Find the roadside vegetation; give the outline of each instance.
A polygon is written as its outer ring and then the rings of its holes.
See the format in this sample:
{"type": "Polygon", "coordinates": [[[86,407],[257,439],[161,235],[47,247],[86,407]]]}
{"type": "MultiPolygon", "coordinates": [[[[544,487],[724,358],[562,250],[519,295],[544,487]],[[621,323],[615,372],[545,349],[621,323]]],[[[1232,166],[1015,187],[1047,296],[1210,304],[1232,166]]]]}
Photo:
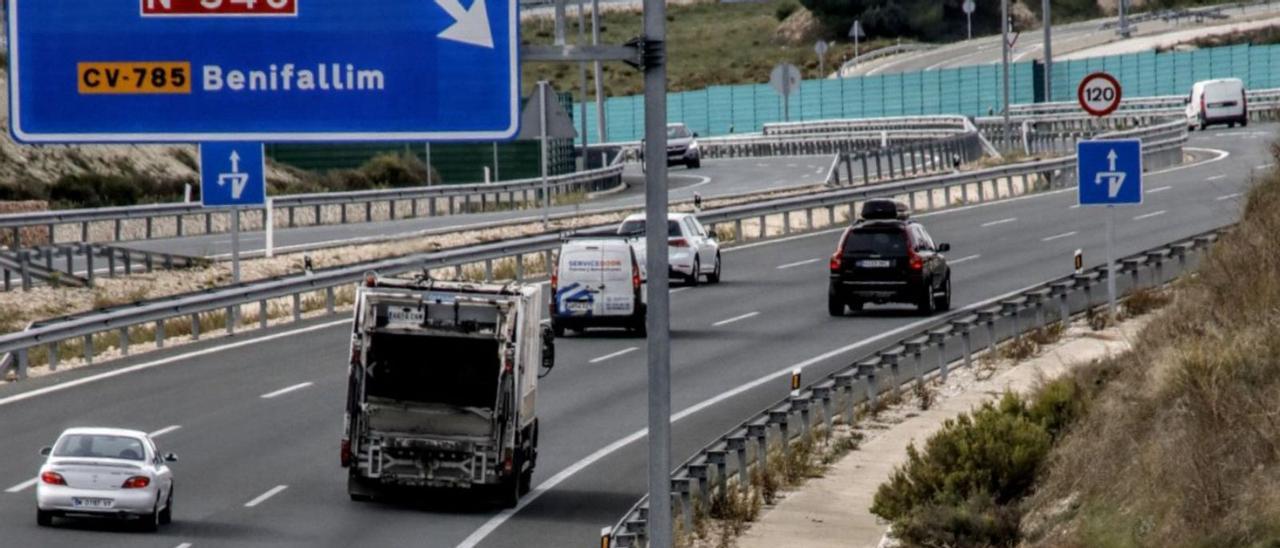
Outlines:
{"type": "Polygon", "coordinates": [[[1157,49],[1161,52],[1190,48],[1197,49],[1246,44],[1256,46],[1271,45],[1280,43],[1280,27],[1274,26],[1269,26],[1250,30],[1210,36],[1206,36],[1182,42],[1157,49]]]}
{"type": "MultiPolygon", "coordinates": [[[[1280,545],[1280,323],[1280,247],[1270,235],[1280,230],[1280,171],[1274,171],[1249,192],[1241,223],[1217,243],[1195,273],[1177,282],[1173,291],[1140,291],[1125,302],[1126,315],[1138,315],[1160,309],[1126,353],[1093,362],[1045,384],[1027,398],[1010,395],[951,421],[920,448],[911,447],[908,460],[878,491],[872,511],[891,522],[895,536],[908,546],[1178,547],[1280,545]]],[[[1053,339],[1053,333],[1041,333],[1024,339],[1053,339]]]]}

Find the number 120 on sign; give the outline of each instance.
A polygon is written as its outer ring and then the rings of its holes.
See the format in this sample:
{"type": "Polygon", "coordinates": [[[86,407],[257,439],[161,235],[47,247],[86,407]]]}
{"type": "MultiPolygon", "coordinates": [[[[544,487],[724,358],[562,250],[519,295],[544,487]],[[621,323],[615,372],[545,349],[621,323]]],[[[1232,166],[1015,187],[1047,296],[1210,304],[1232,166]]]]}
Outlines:
{"type": "Polygon", "coordinates": [[[141,13],[143,17],[184,16],[296,16],[298,11],[297,0],[141,0],[141,13]]]}
{"type": "Polygon", "coordinates": [[[1091,115],[1100,117],[1109,115],[1119,107],[1122,96],[1122,90],[1118,80],[1106,73],[1100,72],[1088,75],[1082,80],[1078,90],[1078,100],[1083,109],[1091,115]]]}

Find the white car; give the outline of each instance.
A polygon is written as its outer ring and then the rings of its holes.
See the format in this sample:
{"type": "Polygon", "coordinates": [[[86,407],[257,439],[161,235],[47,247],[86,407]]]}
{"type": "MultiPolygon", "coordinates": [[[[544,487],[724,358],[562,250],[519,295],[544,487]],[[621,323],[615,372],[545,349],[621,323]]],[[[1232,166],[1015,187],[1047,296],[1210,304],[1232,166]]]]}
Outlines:
{"type": "Polygon", "coordinates": [[[37,523],[42,526],[52,526],[54,517],[101,517],[137,519],[145,530],[152,531],[171,521],[173,504],[173,475],[167,463],[176,462],[177,457],[171,453],[161,456],[149,435],[139,431],[111,428],[73,428],[62,432],[54,446],[41,449],[41,454],[48,457],[39,474],[36,493],[37,523]]]}
{"type": "MultiPolygon", "coordinates": [[[[675,213],[668,216],[669,256],[669,273],[671,277],[681,279],[689,285],[697,285],[701,277],[705,277],[708,283],[717,283],[721,280],[722,269],[719,245],[715,238],[709,234],[693,214],[675,213]]],[[[647,281],[646,262],[645,218],[644,214],[636,214],[625,219],[618,229],[618,234],[630,237],[641,268],[642,273],[647,281]]]]}
{"type": "Polygon", "coordinates": [[[1193,129],[1198,126],[1202,131],[1211,125],[1224,124],[1234,128],[1238,124],[1248,126],[1248,112],[1247,99],[1243,81],[1237,78],[1222,79],[1201,81],[1194,84],[1191,93],[1186,100],[1186,115],[1188,126],[1193,129]]]}

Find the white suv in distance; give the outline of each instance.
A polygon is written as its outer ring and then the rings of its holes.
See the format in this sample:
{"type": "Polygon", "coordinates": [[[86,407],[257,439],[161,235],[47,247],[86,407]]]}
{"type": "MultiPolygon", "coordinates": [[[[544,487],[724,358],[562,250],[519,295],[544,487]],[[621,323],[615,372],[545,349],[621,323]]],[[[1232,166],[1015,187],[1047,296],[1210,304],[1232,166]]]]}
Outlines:
{"type": "Polygon", "coordinates": [[[48,457],[39,474],[36,493],[37,521],[40,526],[52,526],[54,517],[102,517],[136,519],[144,530],[154,531],[161,525],[171,522],[173,499],[173,475],[167,464],[178,460],[172,453],[161,456],[150,436],[139,431],[111,428],[74,428],[63,431],[54,446],[43,448],[40,453],[48,457]]]}
{"type": "MultiPolygon", "coordinates": [[[[696,286],[703,276],[708,283],[719,283],[722,271],[719,245],[714,236],[709,234],[693,214],[676,213],[668,215],[668,236],[669,276],[683,280],[687,285],[696,286]]],[[[618,234],[630,238],[642,272],[647,281],[646,265],[645,214],[636,214],[626,218],[619,227],[618,234]]]]}

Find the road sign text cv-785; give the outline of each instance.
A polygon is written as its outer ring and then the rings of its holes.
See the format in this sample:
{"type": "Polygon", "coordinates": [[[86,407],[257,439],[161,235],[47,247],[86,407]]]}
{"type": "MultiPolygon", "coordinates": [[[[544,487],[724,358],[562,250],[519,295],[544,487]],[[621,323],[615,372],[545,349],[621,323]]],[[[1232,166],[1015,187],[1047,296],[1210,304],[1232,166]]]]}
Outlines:
{"type": "Polygon", "coordinates": [[[375,2],[324,0],[9,0],[10,72],[10,107],[13,135],[22,142],[100,142],[463,140],[507,139],[515,135],[519,124],[518,0],[379,0],[375,2]]]}

